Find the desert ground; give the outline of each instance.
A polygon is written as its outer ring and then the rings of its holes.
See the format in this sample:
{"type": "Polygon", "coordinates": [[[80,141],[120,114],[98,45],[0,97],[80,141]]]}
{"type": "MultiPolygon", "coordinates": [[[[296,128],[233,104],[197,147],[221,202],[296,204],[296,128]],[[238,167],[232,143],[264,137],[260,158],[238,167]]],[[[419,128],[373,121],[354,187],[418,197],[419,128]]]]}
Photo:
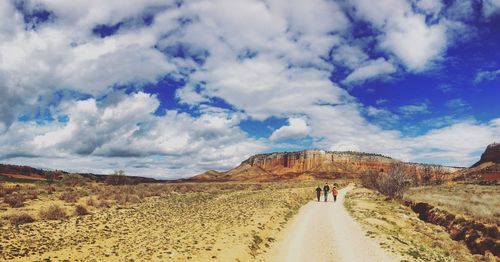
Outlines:
{"type": "Polygon", "coordinates": [[[6,194],[14,185],[2,185],[3,202],[0,206],[2,220],[0,230],[0,260],[25,261],[39,261],[43,260],[60,261],[66,260],[73,261],[145,261],[149,260],[164,261],[246,261],[250,259],[260,259],[275,242],[280,232],[301,206],[313,197],[313,185],[308,183],[208,184],[150,184],[127,186],[108,186],[93,183],[79,186],[47,186],[23,185],[15,191],[6,194]],[[10,199],[23,199],[19,207],[9,207],[10,199]]]}
{"type": "Polygon", "coordinates": [[[329,180],[330,184],[336,183],[341,189],[337,202],[316,202],[314,188],[327,181],[308,181],[257,183],[232,182],[228,183],[185,183],[122,185],[116,186],[93,182],[76,182],[48,184],[34,183],[19,184],[7,183],[0,184],[0,260],[17,261],[280,261],[306,261],[312,259],[324,261],[499,261],[493,254],[472,254],[463,241],[454,241],[443,227],[422,221],[415,212],[403,204],[403,200],[425,201],[456,214],[480,220],[498,226],[498,187],[461,184],[456,183],[410,188],[405,194],[404,199],[391,199],[373,190],[364,188],[355,180],[329,180]],[[465,208],[458,203],[468,203],[465,208]]]}

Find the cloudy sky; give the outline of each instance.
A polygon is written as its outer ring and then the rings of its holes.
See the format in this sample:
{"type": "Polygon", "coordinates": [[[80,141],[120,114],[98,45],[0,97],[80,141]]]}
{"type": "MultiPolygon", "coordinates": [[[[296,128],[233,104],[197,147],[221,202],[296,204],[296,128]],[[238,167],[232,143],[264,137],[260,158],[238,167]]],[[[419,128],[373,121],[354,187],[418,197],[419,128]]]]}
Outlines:
{"type": "Polygon", "coordinates": [[[98,1],[94,0],[0,0],[0,162],[29,165],[45,168],[108,173],[121,168],[130,174],[162,178],[186,177],[209,169],[225,170],[234,166],[252,154],[276,151],[292,151],[313,148],[328,150],[350,150],[380,153],[408,161],[466,166],[476,161],[487,144],[500,139],[500,0],[354,0],[350,1],[306,0],[200,0],[193,1],[143,0],[98,1]]]}

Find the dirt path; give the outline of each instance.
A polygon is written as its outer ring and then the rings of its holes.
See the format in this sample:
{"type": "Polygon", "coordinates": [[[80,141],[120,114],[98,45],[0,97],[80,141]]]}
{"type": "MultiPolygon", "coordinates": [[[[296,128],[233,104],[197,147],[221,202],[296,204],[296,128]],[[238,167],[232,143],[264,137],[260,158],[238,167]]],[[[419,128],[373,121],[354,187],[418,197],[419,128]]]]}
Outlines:
{"type": "Polygon", "coordinates": [[[339,191],[338,201],[334,203],[331,194],[327,203],[323,202],[323,195],[321,202],[312,201],[301,208],[299,212],[289,226],[285,229],[283,241],[271,252],[271,261],[278,261],[370,261],[394,261],[395,259],[387,252],[382,249],[376,241],[365,236],[360,226],[349,214],[343,204],[343,201],[346,193],[354,187],[350,186],[339,191]]]}

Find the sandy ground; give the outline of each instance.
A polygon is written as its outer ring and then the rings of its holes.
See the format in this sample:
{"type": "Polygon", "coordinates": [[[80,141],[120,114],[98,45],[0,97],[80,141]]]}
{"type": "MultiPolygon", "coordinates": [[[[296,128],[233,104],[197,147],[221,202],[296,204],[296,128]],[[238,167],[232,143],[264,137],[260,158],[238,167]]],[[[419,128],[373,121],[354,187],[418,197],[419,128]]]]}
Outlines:
{"type": "Polygon", "coordinates": [[[299,212],[285,230],[282,241],[271,253],[270,258],[271,261],[385,261],[395,261],[396,259],[389,253],[383,250],[375,240],[366,236],[361,227],[349,214],[343,204],[344,198],[347,192],[353,188],[352,185],[340,190],[337,202],[334,203],[330,194],[328,202],[323,202],[323,195],[321,202],[312,201],[301,208],[299,212]]]}

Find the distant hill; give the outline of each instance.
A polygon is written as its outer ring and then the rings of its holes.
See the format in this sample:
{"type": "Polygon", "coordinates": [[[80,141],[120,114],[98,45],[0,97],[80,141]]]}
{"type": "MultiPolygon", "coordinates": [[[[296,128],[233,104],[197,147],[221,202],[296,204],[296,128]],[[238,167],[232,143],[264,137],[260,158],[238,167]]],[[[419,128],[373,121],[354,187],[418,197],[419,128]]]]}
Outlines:
{"type": "Polygon", "coordinates": [[[479,161],[470,167],[461,171],[455,180],[459,181],[463,180],[468,181],[500,181],[500,143],[494,143],[487,146],[479,161]]]}
{"type": "Polygon", "coordinates": [[[377,172],[386,172],[393,163],[402,163],[410,168],[414,169],[419,179],[424,179],[424,170],[428,170],[431,176],[433,172],[443,172],[449,175],[448,178],[451,179],[451,174],[462,169],[457,167],[450,167],[413,163],[407,163],[385,156],[378,154],[372,154],[357,152],[337,152],[317,150],[306,150],[297,152],[283,152],[255,155],[242,162],[239,166],[225,172],[220,172],[211,170],[188,179],[190,181],[273,181],[293,179],[304,180],[313,179],[336,178],[344,177],[349,178],[355,178],[368,171],[377,172]]]}
{"type": "MultiPolygon", "coordinates": [[[[52,179],[56,181],[62,179],[63,176],[70,174],[70,173],[65,171],[59,170],[44,170],[35,168],[28,166],[12,165],[4,164],[0,164],[0,181],[26,182],[35,181],[46,181],[52,179]]],[[[107,175],[87,173],[76,173],[93,181],[102,182],[106,180],[107,175]]],[[[158,180],[151,178],[142,177],[136,176],[127,176],[128,178],[137,183],[148,183],[163,182],[162,180],[158,180]]]]}

